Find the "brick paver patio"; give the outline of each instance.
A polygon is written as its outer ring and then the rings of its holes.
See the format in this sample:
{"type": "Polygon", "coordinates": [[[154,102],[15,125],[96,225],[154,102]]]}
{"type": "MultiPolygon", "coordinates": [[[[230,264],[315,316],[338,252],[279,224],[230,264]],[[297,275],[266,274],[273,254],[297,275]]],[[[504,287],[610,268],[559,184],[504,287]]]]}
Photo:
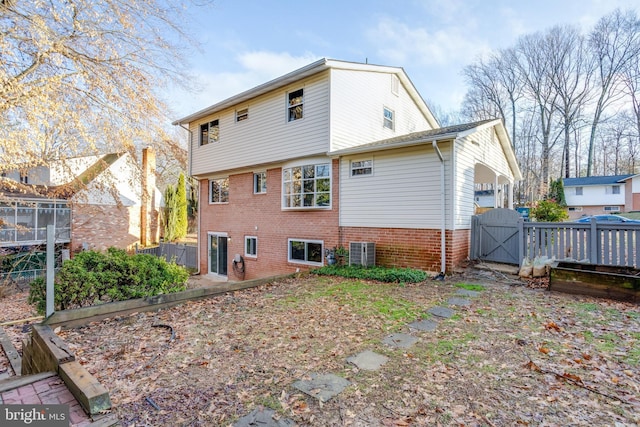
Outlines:
{"type": "Polygon", "coordinates": [[[0,404],[64,404],[69,405],[69,409],[70,425],[76,427],[92,426],[92,421],[85,412],[60,377],[56,375],[52,376],[6,391],[0,393],[0,404]]]}

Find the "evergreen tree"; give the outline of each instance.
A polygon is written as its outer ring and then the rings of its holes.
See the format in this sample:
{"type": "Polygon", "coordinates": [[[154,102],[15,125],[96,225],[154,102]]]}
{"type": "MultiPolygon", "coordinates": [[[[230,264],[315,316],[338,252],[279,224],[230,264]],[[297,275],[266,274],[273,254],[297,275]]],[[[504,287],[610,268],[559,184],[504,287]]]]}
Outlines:
{"type": "Polygon", "coordinates": [[[558,179],[551,182],[548,195],[548,199],[552,199],[561,207],[567,207],[566,201],[563,182],[562,178],[558,178],[558,179]]]}
{"type": "Polygon", "coordinates": [[[178,183],[175,192],[175,235],[176,239],[184,238],[186,236],[188,229],[187,204],[186,192],[185,177],[182,171],[179,176],[178,183]]]}
{"type": "Polygon", "coordinates": [[[169,185],[166,189],[164,194],[165,198],[164,219],[164,239],[167,241],[174,241],[176,238],[176,215],[177,211],[176,206],[176,191],[173,186],[169,185]]]}

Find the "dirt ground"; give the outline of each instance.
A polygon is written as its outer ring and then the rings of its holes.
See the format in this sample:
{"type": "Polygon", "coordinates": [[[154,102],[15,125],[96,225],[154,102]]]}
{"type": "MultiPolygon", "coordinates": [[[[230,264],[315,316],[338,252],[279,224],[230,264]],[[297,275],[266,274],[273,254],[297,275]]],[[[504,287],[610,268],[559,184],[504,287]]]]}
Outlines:
{"type": "MultiPolygon", "coordinates": [[[[114,411],[124,426],[227,426],[257,407],[267,407],[303,426],[418,426],[605,425],[628,426],[640,424],[640,310],[638,305],[549,292],[498,274],[472,270],[463,275],[456,275],[443,282],[431,281],[409,285],[368,283],[315,276],[293,279],[191,303],[158,312],[133,314],[59,332],[85,367],[110,391],[114,411]],[[435,332],[411,332],[419,341],[408,349],[394,349],[381,342],[393,332],[408,332],[407,323],[429,316],[426,311],[453,296],[462,284],[481,284],[484,289],[469,307],[457,308],[455,317],[440,322],[435,332]],[[334,373],[347,379],[352,385],[332,400],[322,403],[294,389],[291,384],[313,373],[334,373]],[[345,361],[348,357],[369,349],[390,358],[378,371],[363,371],[345,361]]],[[[23,325],[5,330],[13,337],[23,333],[23,325]]]]}

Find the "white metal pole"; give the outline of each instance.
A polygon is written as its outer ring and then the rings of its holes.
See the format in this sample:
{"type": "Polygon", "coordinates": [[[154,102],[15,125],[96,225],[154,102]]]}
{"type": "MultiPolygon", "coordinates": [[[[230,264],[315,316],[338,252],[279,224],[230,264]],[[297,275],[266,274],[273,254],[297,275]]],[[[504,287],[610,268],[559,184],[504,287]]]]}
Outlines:
{"type": "Polygon", "coordinates": [[[53,314],[54,310],[54,289],[55,255],[55,225],[47,225],[46,261],[46,315],[47,317],[53,314]]]}

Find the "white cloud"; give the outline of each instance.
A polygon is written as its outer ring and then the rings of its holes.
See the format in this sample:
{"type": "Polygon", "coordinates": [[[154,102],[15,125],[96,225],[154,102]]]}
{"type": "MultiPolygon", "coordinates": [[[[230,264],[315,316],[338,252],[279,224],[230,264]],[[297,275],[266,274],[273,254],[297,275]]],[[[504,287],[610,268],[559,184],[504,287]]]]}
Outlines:
{"type": "Polygon", "coordinates": [[[389,18],[382,18],[378,23],[367,35],[371,42],[377,41],[380,46],[378,53],[384,60],[396,65],[406,64],[411,62],[431,66],[445,66],[449,64],[458,64],[465,62],[490,49],[486,42],[470,35],[463,26],[450,26],[442,28],[412,28],[400,21],[389,18]]]}

